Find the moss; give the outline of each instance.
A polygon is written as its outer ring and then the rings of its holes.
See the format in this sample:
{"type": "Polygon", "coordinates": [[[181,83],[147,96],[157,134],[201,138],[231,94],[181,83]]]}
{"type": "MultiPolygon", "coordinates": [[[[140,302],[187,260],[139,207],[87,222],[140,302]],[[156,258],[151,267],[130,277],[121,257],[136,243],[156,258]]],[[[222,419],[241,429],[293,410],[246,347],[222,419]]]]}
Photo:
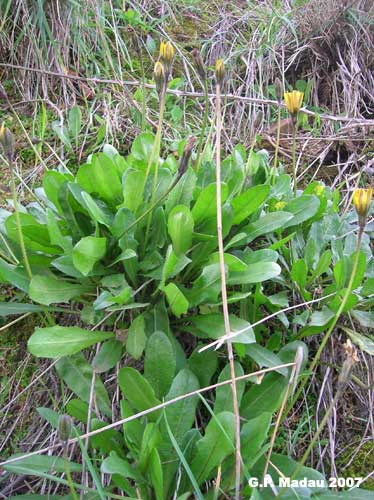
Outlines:
{"type": "MultiPolygon", "coordinates": [[[[349,447],[341,457],[339,461],[339,466],[342,468],[340,473],[342,477],[366,477],[370,472],[374,470],[374,442],[370,441],[365,443],[360,449],[358,453],[356,454],[352,463],[349,467],[344,466],[351,458],[356,448],[355,446],[349,447]]],[[[360,486],[363,488],[369,490],[374,491],[374,477],[370,477],[360,486]]]]}

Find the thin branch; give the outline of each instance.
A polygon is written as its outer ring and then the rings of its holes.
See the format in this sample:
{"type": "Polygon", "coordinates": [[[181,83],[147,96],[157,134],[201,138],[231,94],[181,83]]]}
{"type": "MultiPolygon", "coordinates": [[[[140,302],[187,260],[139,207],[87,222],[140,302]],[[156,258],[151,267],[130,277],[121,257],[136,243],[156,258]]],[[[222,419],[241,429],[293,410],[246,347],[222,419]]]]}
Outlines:
{"type": "Polygon", "coordinates": [[[231,332],[229,336],[225,335],[221,337],[213,342],[201,348],[200,348],[198,352],[202,352],[214,346],[216,350],[220,348],[225,342],[228,338],[232,339],[241,334],[252,328],[261,324],[278,315],[310,304],[322,301],[337,294],[334,292],[332,293],[322,297],[288,307],[275,312],[258,321],[254,323],[249,325],[243,329],[233,332],[231,332]]]}
{"type": "MultiPolygon", "coordinates": [[[[231,331],[228,306],[225,269],[223,240],[222,227],[222,206],[221,183],[221,135],[222,127],[221,104],[221,86],[218,80],[216,87],[216,175],[216,204],[217,226],[217,235],[219,254],[219,260],[221,280],[221,287],[222,303],[225,331],[227,337],[229,337],[231,331]]],[[[233,408],[235,419],[235,499],[239,500],[240,496],[241,456],[240,447],[240,418],[235,377],[235,368],[233,350],[231,340],[227,338],[227,345],[228,357],[230,368],[233,408]]]]}

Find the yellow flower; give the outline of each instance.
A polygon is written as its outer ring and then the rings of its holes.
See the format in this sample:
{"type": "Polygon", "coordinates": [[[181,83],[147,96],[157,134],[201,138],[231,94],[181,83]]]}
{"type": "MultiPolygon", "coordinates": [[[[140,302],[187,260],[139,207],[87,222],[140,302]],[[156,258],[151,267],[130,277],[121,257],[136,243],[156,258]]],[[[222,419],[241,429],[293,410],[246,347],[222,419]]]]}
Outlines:
{"type": "Polygon", "coordinates": [[[0,141],[2,141],[4,139],[5,135],[5,126],[4,122],[1,126],[0,131],[0,141]]]}
{"type": "Polygon", "coordinates": [[[163,63],[167,66],[169,67],[170,66],[172,61],[175,54],[175,50],[173,46],[170,41],[166,42],[166,43],[162,41],[160,45],[160,58],[163,63]]]}
{"type": "Polygon", "coordinates": [[[290,92],[285,92],[284,95],[285,103],[288,110],[292,115],[297,114],[301,107],[303,99],[304,93],[300,91],[294,90],[290,92]]]}
{"type": "Polygon", "coordinates": [[[372,200],[373,190],[372,188],[362,189],[364,188],[359,188],[354,190],[353,199],[353,203],[359,218],[359,223],[361,227],[364,227],[366,222],[366,218],[369,211],[371,200],[372,200]]]}
{"type": "Polygon", "coordinates": [[[218,59],[216,62],[215,67],[215,73],[217,82],[220,86],[222,84],[224,77],[225,70],[224,67],[224,63],[222,59],[218,59]]]}
{"type": "Polygon", "coordinates": [[[325,189],[325,187],[323,185],[319,184],[315,186],[313,192],[318,196],[322,195],[324,193],[325,189]]]}
{"type": "Polygon", "coordinates": [[[287,203],[283,201],[278,201],[274,206],[275,210],[281,210],[285,207],[287,203]]]}

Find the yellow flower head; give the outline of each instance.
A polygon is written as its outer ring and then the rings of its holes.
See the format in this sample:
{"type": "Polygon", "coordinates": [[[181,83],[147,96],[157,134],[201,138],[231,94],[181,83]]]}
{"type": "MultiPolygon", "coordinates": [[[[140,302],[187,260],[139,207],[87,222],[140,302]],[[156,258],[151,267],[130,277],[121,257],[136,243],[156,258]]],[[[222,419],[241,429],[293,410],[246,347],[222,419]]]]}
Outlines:
{"type": "Polygon", "coordinates": [[[364,188],[359,188],[354,190],[353,199],[353,203],[359,218],[359,223],[361,227],[364,227],[366,222],[366,218],[369,211],[371,200],[372,200],[373,190],[372,188],[362,189],[364,188]]]}
{"type": "Polygon", "coordinates": [[[221,85],[223,81],[225,72],[223,59],[218,59],[216,62],[215,67],[215,71],[216,79],[218,84],[221,85]]]}
{"type": "Polygon", "coordinates": [[[304,93],[300,91],[294,90],[293,91],[284,93],[284,97],[286,106],[291,115],[297,114],[301,107],[304,95],[304,93]]]}
{"type": "Polygon", "coordinates": [[[317,184],[314,188],[313,192],[318,196],[322,195],[324,193],[325,189],[325,187],[323,185],[319,184],[317,184]]]}
{"type": "Polygon", "coordinates": [[[172,62],[173,58],[175,54],[175,50],[173,46],[170,41],[166,42],[166,43],[162,41],[160,45],[160,58],[163,63],[168,66],[170,66],[172,62]]]}
{"type": "Polygon", "coordinates": [[[278,201],[274,206],[275,210],[283,210],[283,209],[286,205],[287,203],[283,201],[278,201]]]}

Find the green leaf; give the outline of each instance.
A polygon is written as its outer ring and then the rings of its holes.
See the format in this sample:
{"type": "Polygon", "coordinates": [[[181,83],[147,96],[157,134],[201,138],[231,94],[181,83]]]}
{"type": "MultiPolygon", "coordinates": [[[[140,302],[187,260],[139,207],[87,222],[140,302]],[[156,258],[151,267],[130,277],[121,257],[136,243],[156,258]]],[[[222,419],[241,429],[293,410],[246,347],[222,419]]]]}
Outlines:
{"type": "MultiPolygon", "coordinates": [[[[194,327],[188,328],[188,331],[201,338],[208,338],[217,339],[225,335],[225,328],[223,316],[222,314],[211,313],[189,318],[194,327]]],[[[230,328],[232,333],[245,329],[245,332],[237,335],[234,340],[235,343],[243,343],[247,344],[255,342],[255,338],[252,327],[250,325],[247,321],[234,315],[230,314],[229,318],[230,322],[230,328]]]]}
{"type": "Polygon", "coordinates": [[[105,256],[106,252],[106,238],[100,237],[87,236],[83,238],[74,246],[72,256],[74,265],[83,275],[87,276],[92,270],[95,264],[105,256]]]}
{"type": "Polygon", "coordinates": [[[169,194],[167,198],[166,203],[165,210],[167,215],[176,205],[184,205],[189,207],[193,196],[193,192],[196,184],[196,176],[192,168],[189,168],[169,194]]]}
{"type": "Polygon", "coordinates": [[[99,200],[95,200],[89,193],[82,191],[81,194],[82,202],[93,220],[94,221],[106,226],[111,229],[113,221],[113,216],[109,211],[106,205],[104,205],[104,202],[100,202],[99,206],[99,200]]]}
{"type": "Polygon", "coordinates": [[[332,258],[332,254],[331,250],[327,249],[329,250],[324,251],[319,260],[309,279],[308,280],[308,284],[312,283],[316,278],[327,272],[331,264],[332,258]]]}
{"type": "Polygon", "coordinates": [[[107,371],[111,369],[118,363],[121,358],[122,352],[122,343],[115,339],[111,339],[105,342],[104,342],[99,351],[95,356],[92,362],[92,365],[96,373],[102,373],[107,371]]]}
{"type": "Polygon", "coordinates": [[[352,310],[352,314],[359,323],[363,326],[369,328],[374,328],[374,312],[372,311],[368,311],[352,310]]]}
{"type": "Polygon", "coordinates": [[[267,197],[270,191],[270,186],[266,185],[259,185],[250,188],[244,192],[240,195],[234,198],[231,202],[232,207],[234,211],[234,215],[233,224],[239,224],[256,210],[260,207],[267,197]]]}
{"type": "Polygon", "coordinates": [[[326,306],[324,306],[321,311],[315,310],[317,311],[313,311],[310,322],[310,326],[323,326],[327,325],[330,321],[335,315],[336,314],[332,311],[326,306]]]}
{"type": "Polygon", "coordinates": [[[278,409],[281,403],[287,383],[287,379],[278,373],[269,373],[271,374],[265,375],[261,383],[253,385],[246,393],[243,398],[241,404],[241,416],[248,419],[257,417],[266,412],[272,413],[278,409]]]}
{"type": "MultiPolygon", "coordinates": [[[[119,370],[118,380],[121,391],[131,404],[137,411],[143,411],[153,407],[159,405],[160,401],[156,397],[153,388],[145,378],[136,370],[130,367],[126,367],[119,370]]],[[[152,421],[157,420],[160,411],[148,413],[148,419],[152,421]]]]}
{"type": "Polygon", "coordinates": [[[352,341],[363,351],[367,353],[372,356],[374,355],[374,341],[368,337],[360,334],[346,327],[343,327],[344,331],[348,334],[352,341]]]}
{"type": "Polygon", "coordinates": [[[118,455],[116,451],[111,451],[108,457],[102,461],[100,469],[102,473],[111,474],[118,474],[124,477],[133,479],[137,481],[140,481],[140,476],[137,472],[127,461],[120,457],[118,455]]]}
{"type": "Polygon", "coordinates": [[[199,353],[199,345],[194,352],[193,352],[188,360],[188,367],[197,377],[199,381],[201,387],[208,386],[217,368],[218,364],[218,355],[216,351],[208,350],[199,353]]]}
{"type": "Polygon", "coordinates": [[[69,111],[68,120],[70,136],[76,140],[77,140],[80,132],[81,128],[82,115],[80,107],[78,105],[74,105],[69,111]]]}
{"type": "Polygon", "coordinates": [[[130,210],[135,214],[143,199],[143,193],[140,187],[144,185],[145,181],[145,171],[141,170],[136,170],[132,168],[128,168],[123,175],[122,179],[123,191],[123,200],[122,206],[130,210]]]}
{"type": "MultiPolygon", "coordinates": [[[[289,457],[274,453],[273,452],[271,460],[275,467],[269,467],[269,473],[272,477],[275,484],[279,485],[279,476],[277,471],[281,471],[282,477],[291,478],[298,466],[297,462],[289,457]]],[[[317,488],[304,488],[294,488],[282,491],[285,498],[291,499],[310,498],[312,492],[315,492],[317,488]],[[287,492],[292,495],[288,497],[287,492]]],[[[303,466],[293,479],[301,480],[304,479],[317,481],[324,481],[324,476],[319,472],[311,468],[303,466]]],[[[265,462],[265,457],[261,457],[261,459],[257,462],[255,466],[251,471],[254,477],[260,477],[263,471],[265,462]]],[[[266,487],[265,491],[270,493],[271,491],[270,487],[266,487]]],[[[270,498],[273,496],[272,493],[270,498]]]]}
{"type": "Polygon", "coordinates": [[[37,328],[28,341],[28,350],[34,355],[38,357],[50,358],[54,359],[63,356],[74,354],[92,345],[112,337],[114,335],[108,332],[88,331],[77,327],[66,327],[55,325],[57,326],[42,328],[37,328]]]}
{"type": "Polygon", "coordinates": [[[156,397],[162,399],[166,394],[170,387],[174,377],[176,366],[176,361],[173,347],[169,339],[165,333],[160,331],[155,331],[149,338],[146,346],[144,362],[144,375],[154,389],[156,397]]]}
{"type": "Polygon", "coordinates": [[[212,264],[204,267],[201,274],[193,283],[192,289],[185,289],[185,295],[186,295],[191,307],[198,305],[204,302],[215,303],[220,292],[221,288],[221,278],[219,264],[212,264]]]}
{"type": "MultiPolygon", "coordinates": [[[[34,475],[38,476],[47,472],[64,472],[65,470],[64,459],[60,457],[43,455],[36,455],[24,458],[2,466],[2,468],[8,472],[16,474],[34,475]]],[[[73,462],[69,462],[70,468],[72,472],[81,472],[81,465],[73,462]]],[[[9,457],[9,461],[23,454],[19,453],[9,457]]]]}
{"type": "MultiPolygon", "coordinates": [[[[186,433],[190,430],[195,418],[195,413],[198,402],[198,395],[189,397],[168,406],[164,410],[171,430],[178,445],[182,444],[186,433]]],[[[165,399],[166,401],[171,400],[179,396],[195,390],[199,389],[199,384],[195,375],[189,369],[182,369],[176,376],[173,381],[170,390],[165,399]]],[[[173,447],[168,438],[168,434],[164,426],[162,428],[162,434],[165,438],[165,442],[160,447],[161,456],[165,459],[170,460],[170,456],[172,452],[173,447]]]]}
{"type": "Polygon", "coordinates": [[[173,283],[169,283],[167,286],[163,287],[163,290],[166,295],[166,297],[173,314],[179,318],[182,314],[186,314],[188,310],[189,306],[189,302],[179,288],[173,283]]]}
{"type": "Polygon", "coordinates": [[[168,231],[172,241],[174,253],[178,256],[190,249],[192,241],[192,236],[194,225],[194,220],[190,211],[185,205],[179,205],[174,207],[169,214],[168,221],[168,231]]]}
{"type": "MultiPolygon", "coordinates": [[[[272,367],[283,364],[283,362],[278,356],[267,349],[263,347],[258,344],[251,344],[246,346],[246,354],[254,360],[258,364],[260,368],[267,367],[272,367]]],[[[278,368],[276,371],[284,376],[288,376],[288,372],[287,368],[278,368]]]]}
{"type": "Polygon", "coordinates": [[[258,237],[269,233],[279,229],[284,228],[287,222],[294,218],[291,213],[283,211],[278,211],[269,213],[260,218],[256,221],[250,224],[244,228],[247,234],[245,242],[249,243],[258,237]]]}
{"type": "Polygon", "coordinates": [[[256,418],[251,419],[242,426],[241,433],[241,450],[243,459],[246,465],[250,467],[260,448],[263,443],[267,438],[273,414],[265,412],[256,418]]]}
{"type": "Polygon", "coordinates": [[[307,279],[307,267],[304,259],[299,259],[294,262],[292,266],[291,273],[291,278],[298,284],[302,291],[303,290],[304,290],[306,285],[307,279]]]}
{"type": "Polygon", "coordinates": [[[7,262],[0,257],[0,281],[4,280],[19,289],[23,291],[28,292],[29,288],[29,283],[30,281],[27,274],[25,270],[19,266],[12,265],[7,262]]]}
{"type": "Polygon", "coordinates": [[[69,401],[66,405],[66,410],[69,415],[81,422],[85,424],[87,423],[88,408],[88,403],[76,398],[74,398],[69,401]]]}
{"type": "Polygon", "coordinates": [[[35,313],[33,312],[37,312],[44,311],[42,307],[32,304],[13,302],[0,302],[0,317],[5,317],[11,315],[21,315],[30,312],[35,313]]]}
{"type": "Polygon", "coordinates": [[[245,271],[239,272],[230,272],[229,277],[227,283],[231,285],[238,285],[257,283],[265,281],[273,278],[281,274],[281,269],[279,265],[274,262],[262,261],[247,266],[245,271]]]}
{"type": "Polygon", "coordinates": [[[145,347],[147,338],[145,332],[145,321],[143,315],[139,315],[134,319],[130,325],[126,342],[126,349],[129,354],[135,359],[139,359],[141,356],[145,347]]]}
{"type": "Polygon", "coordinates": [[[227,456],[234,452],[235,418],[232,412],[223,412],[212,417],[207,426],[204,437],[196,443],[196,453],[191,465],[191,469],[199,485],[208,478],[213,469],[219,466],[227,456]]]}
{"type": "MultiPolygon", "coordinates": [[[[214,414],[218,414],[221,412],[226,411],[233,412],[233,405],[232,388],[230,383],[221,387],[216,387],[216,397],[214,407],[214,414]]],[[[236,381],[237,397],[238,405],[239,405],[245,389],[246,380],[236,381]]],[[[221,372],[218,378],[218,383],[231,379],[230,365],[228,363],[221,372]]],[[[240,363],[235,361],[235,376],[238,377],[244,375],[244,371],[240,363]]]]}
{"type": "Polygon", "coordinates": [[[285,224],[283,228],[299,225],[307,220],[312,218],[317,212],[320,206],[320,202],[319,198],[314,195],[305,194],[293,199],[285,206],[285,211],[291,213],[295,216],[285,224]]]}
{"type": "Polygon", "coordinates": [[[54,429],[58,429],[59,425],[59,422],[60,414],[55,411],[49,408],[43,407],[39,407],[36,409],[40,416],[46,420],[54,429]]]}
{"type": "MultiPolygon", "coordinates": [[[[90,395],[93,372],[92,366],[87,361],[81,353],[69,357],[65,357],[57,361],[56,365],[56,369],[60,377],[66,384],[79,398],[88,403],[90,399],[90,395]]],[[[108,394],[98,374],[96,375],[94,389],[95,400],[98,407],[105,415],[111,417],[112,413],[108,394]]]]}
{"type": "Polygon", "coordinates": [[[143,475],[146,470],[151,451],[160,444],[162,439],[158,427],[155,423],[151,422],[146,425],[143,434],[139,456],[138,461],[137,468],[143,475]]]}
{"type": "Polygon", "coordinates": [[[153,148],[154,138],[153,134],[144,132],[138,135],[135,139],[132,144],[131,151],[132,156],[137,160],[144,162],[148,162],[150,156],[153,148]]]}
{"type": "Polygon", "coordinates": [[[91,194],[96,194],[110,205],[116,205],[122,202],[122,186],[118,171],[112,160],[106,155],[102,153],[95,153],[92,157],[92,162],[82,165],[78,170],[76,178],[79,185],[86,191],[91,194]]]}
{"type": "Polygon", "coordinates": [[[70,254],[72,250],[72,240],[71,236],[64,236],[61,231],[56,215],[52,210],[48,208],[47,211],[47,224],[49,235],[50,240],[52,245],[56,245],[63,249],[66,254],[70,254]]]}
{"type": "Polygon", "coordinates": [[[58,121],[53,121],[51,127],[52,125],[52,129],[64,145],[70,149],[72,148],[71,142],[70,142],[68,130],[65,126],[61,126],[61,123],[58,121]]]}
{"type": "MultiPolygon", "coordinates": [[[[196,201],[192,210],[192,214],[195,224],[196,225],[205,219],[208,219],[216,216],[216,183],[211,183],[201,191],[196,201]]],[[[222,195],[222,204],[226,201],[228,194],[228,188],[226,184],[222,183],[221,185],[222,195]]]]}
{"type": "Polygon", "coordinates": [[[74,180],[70,174],[63,174],[53,170],[50,170],[44,173],[42,183],[44,191],[47,197],[54,205],[59,213],[62,215],[63,213],[59,200],[59,192],[62,185],[68,181],[74,180]]]}
{"type": "MultiPolygon", "coordinates": [[[[224,262],[227,267],[230,273],[231,272],[242,272],[246,271],[248,265],[236,256],[229,253],[224,253],[224,262]]],[[[219,252],[214,252],[216,253],[211,254],[209,261],[210,264],[216,264],[220,262],[219,257],[219,252]]]]}
{"type": "Polygon", "coordinates": [[[88,292],[92,289],[91,288],[83,285],[75,284],[59,279],[58,279],[51,275],[46,276],[34,275],[30,283],[29,292],[30,298],[36,302],[46,305],[54,303],[68,302],[73,298],[88,292]]]}
{"type": "MultiPolygon", "coordinates": [[[[51,243],[47,225],[41,224],[30,214],[23,213],[19,213],[20,222],[22,230],[23,238],[26,248],[36,252],[42,252],[48,254],[57,254],[60,252],[58,248],[51,243]]],[[[16,218],[16,214],[13,214],[7,218],[4,225],[8,235],[13,241],[19,242],[19,232],[16,218]]]]}
{"type": "Polygon", "coordinates": [[[164,500],[163,489],[163,471],[161,461],[158,452],[154,447],[150,454],[148,470],[149,474],[156,496],[156,500],[164,500]]]}

